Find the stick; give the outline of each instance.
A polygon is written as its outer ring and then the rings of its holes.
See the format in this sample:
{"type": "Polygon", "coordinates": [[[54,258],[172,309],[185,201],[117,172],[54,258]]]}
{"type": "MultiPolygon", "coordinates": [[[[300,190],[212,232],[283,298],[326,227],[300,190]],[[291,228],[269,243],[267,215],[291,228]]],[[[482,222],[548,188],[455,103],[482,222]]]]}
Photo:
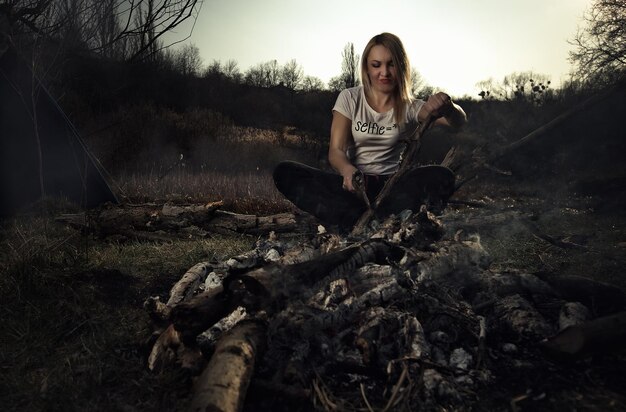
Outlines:
{"type": "Polygon", "coordinates": [[[421,144],[422,138],[435,118],[429,117],[415,131],[403,155],[403,158],[397,171],[385,184],[373,203],[372,207],[367,209],[359,219],[352,230],[351,235],[356,236],[362,234],[365,228],[369,223],[375,214],[377,208],[390,194],[395,183],[404,175],[414,167],[421,144]]]}

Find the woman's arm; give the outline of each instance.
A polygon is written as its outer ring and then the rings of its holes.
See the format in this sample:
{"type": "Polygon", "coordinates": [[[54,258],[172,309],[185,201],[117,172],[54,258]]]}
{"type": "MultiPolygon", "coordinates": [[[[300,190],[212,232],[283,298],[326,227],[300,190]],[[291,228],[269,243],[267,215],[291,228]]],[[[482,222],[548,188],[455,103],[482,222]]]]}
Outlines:
{"type": "Polygon", "coordinates": [[[331,132],[328,156],[329,161],[331,165],[343,178],[343,189],[350,191],[356,191],[352,184],[352,175],[357,169],[348,159],[346,152],[352,140],[351,131],[351,120],[336,111],[333,111],[333,117],[331,127],[331,132]]]}
{"type": "Polygon", "coordinates": [[[444,93],[440,92],[429,97],[418,113],[418,118],[421,123],[431,116],[437,117],[433,124],[448,126],[458,130],[467,122],[467,116],[462,108],[451,100],[450,96],[444,93]]]}

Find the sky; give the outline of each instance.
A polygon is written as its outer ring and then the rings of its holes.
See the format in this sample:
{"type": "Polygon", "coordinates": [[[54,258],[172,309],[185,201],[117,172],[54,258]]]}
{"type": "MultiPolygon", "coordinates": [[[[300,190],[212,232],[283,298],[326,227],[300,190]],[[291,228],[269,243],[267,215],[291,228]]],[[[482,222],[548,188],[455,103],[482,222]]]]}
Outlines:
{"type": "Polygon", "coordinates": [[[237,61],[242,72],[259,63],[276,59],[281,65],[294,58],[306,75],[316,76],[326,83],[341,72],[341,55],[346,43],[353,43],[359,55],[371,37],[385,31],[398,35],[403,42],[411,63],[429,85],[458,97],[465,95],[475,96],[480,91],[475,83],[492,78],[497,81],[514,72],[531,71],[549,76],[555,88],[568,78],[571,68],[567,58],[572,46],[568,43],[582,25],[582,16],[593,0],[362,0],[354,1],[332,0],[205,0],[194,26],[178,27],[176,35],[182,37],[191,32],[191,37],[181,44],[192,43],[198,47],[205,66],[216,60],[224,62],[230,59],[237,61]]]}

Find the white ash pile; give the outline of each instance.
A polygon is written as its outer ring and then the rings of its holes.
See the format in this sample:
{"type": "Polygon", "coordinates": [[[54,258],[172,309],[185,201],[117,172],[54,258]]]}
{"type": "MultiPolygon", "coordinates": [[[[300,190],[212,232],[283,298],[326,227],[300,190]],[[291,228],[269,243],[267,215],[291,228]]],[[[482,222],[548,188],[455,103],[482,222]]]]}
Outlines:
{"type": "Polygon", "coordinates": [[[490,270],[490,259],[476,236],[446,236],[440,221],[424,210],[417,214],[407,212],[378,224],[375,220],[358,240],[320,232],[310,239],[269,237],[258,241],[255,250],[220,263],[203,262],[191,268],[172,290],[167,304],[151,297],[145,305],[158,326],[149,363],[151,370],[182,366],[198,374],[191,402],[192,409],[241,410],[244,406],[277,410],[362,410],[471,409],[485,389],[496,384],[508,368],[533,368],[529,358],[540,363],[538,343],[557,334],[560,330],[589,320],[594,309],[577,301],[575,294],[563,295],[547,282],[529,273],[495,273],[490,270]]]}

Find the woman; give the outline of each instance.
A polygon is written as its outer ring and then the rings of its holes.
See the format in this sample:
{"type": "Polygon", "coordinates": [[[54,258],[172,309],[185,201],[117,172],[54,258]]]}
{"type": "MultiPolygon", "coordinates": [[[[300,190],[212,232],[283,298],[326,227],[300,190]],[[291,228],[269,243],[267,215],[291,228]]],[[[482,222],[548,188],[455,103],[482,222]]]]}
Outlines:
{"type": "MultiPolygon", "coordinates": [[[[450,97],[444,93],[436,93],[425,101],[412,99],[410,91],[410,65],[404,48],[399,38],[391,33],[382,33],[372,38],[365,47],[361,63],[361,80],[364,85],[344,90],[339,94],[333,110],[329,151],[329,163],[338,174],[328,173],[293,162],[283,162],[275,169],[274,178],[277,188],[298,207],[316,216],[322,223],[339,226],[349,230],[367,207],[365,201],[356,195],[356,189],[353,185],[353,176],[360,173],[364,175],[366,192],[369,201],[373,201],[389,177],[397,171],[404,143],[429,117],[435,118],[432,124],[460,128],[466,121],[466,116],[462,108],[451,101],[450,97]]],[[[427,168],[418,169],[396,183],[391,200],[376,211],[382,215],[399,212],[404,208],[418,209],[423,202],[440,207],[444,203],[453,191],[454,177],[450,171],[444,172],[451,179],[440,176],[442,168],[427,168]],[[446,187],[441,188],[442,178],[446,187]],[[438,197],[436,202],[431,201],[433,197],[438,197]]]]}

